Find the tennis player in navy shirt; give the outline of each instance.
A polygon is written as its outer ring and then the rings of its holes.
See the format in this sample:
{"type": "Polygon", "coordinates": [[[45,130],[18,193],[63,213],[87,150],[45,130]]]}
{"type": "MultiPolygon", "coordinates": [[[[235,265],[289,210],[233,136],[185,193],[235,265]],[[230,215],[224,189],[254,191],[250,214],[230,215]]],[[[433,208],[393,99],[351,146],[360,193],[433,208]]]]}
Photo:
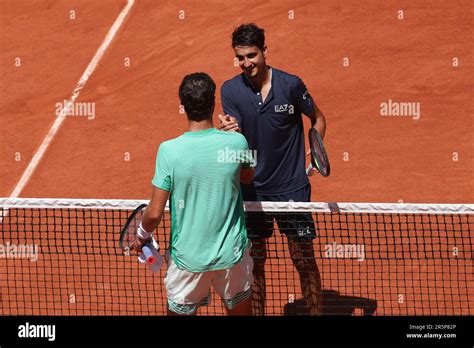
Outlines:
{"type": "MultiPolygon", "coordinates": [[[[305,145],[302,114],[308,116],[313,127],[324,137],[326,126],[325,118],[314,102],[302,80],[298,77],[266,65],[267,49],[265,42],[264,30],[253,24],[243,24],[234,30],[232,37],[232,46],[243,73],[225,82],[220,90],[225,116],[219,116],[220,120],[219,129],[226,131],[239,131],[245,136],[251,150],[256,150],[256,173],[253,183],[249,185],[242,185],[243,198],[247,201],[282,201],[309,202],[311,198],[311,188],[305,169],[305,145]]],[[[293,262],[300,276],[302,293],[306,300],[309,309],[307,314],[318,315],[322,312],[321,289],[321,279],[315,259],[312,241],[315,237],[315,227],[310,213],[275,214],[261,213],[250,213],[247,220],[248,237],[252,239],[252,254],[254,258],[254,272],[253,305],[254,313],[263,315],[265,306],[265,281],[266,239],[273,234],[273,218],[277,222],[279,230],[287,236],[289,250],[293,262]]]]}

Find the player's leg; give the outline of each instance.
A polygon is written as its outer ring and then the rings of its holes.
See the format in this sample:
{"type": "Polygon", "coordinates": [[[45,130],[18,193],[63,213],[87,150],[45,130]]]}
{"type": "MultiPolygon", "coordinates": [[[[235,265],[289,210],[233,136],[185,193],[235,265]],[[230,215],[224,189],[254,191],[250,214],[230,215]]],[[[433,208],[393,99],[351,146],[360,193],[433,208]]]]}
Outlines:
{"type": "MultiPolygon", "coordinates": [[[[288,238],[288,245],[291,258],[293,263],[299,274],[302,293],[308,304],[310,315],[320,315],[322,312],[322,295],[321,278],[319,270],[317,266],[312,241],[316,236],[315,225],[311,213],[298,213],[284,213],[275,215],[280,232],[285,234],[288,238]]],[[[276,197],[271,197],[282,201],[309,202],[311,195],[311,189],[310,184],[297,191],[276,197]]]]}
{"type": "MultiPolygon", "coordinates": [[[[273,215],[261,212],[246,212],[246,220],[247,234],[252,243],[251,249],[250,253],[254,263],[253,273],[254,277],[254,281],[252,287],[252,306],[254,315],[265,315],[266,289],[265,266],[267,255],[267,244],[266,239],[270,237],[273,232],[273,215]]],[[[267,199],[256,193],[254,188],[250,185],[241,185],[244,201],[264,201],[267,199]]]]}
{"type": "Polygon", "coordinates": [[[232,309],[230,309],[226,307],[227,314],[230,316],[250,316],[253,314],[252,307],[252,296],[249,296],[248,298],[244,300],[239,303],[232,309]]]}
{"type": "Polygon", "coordinates": [[[254,264],[250,254],[250,245],[247,245],[243,251],[240,261],[230,268],[225,270],[214,271],[212,282],[214,290],[219,294],[223,301],[228,315],[237,316],[248,316],[252,315],[252,284],[254,279],[253,274],[253,268],[254,264]]]}
{"type": "Polygon", "coordinates": [[[167,313],[172,316],[183,315],[187,316],[192,315],[196,315],[197,311],[200,306],[204,306],[208,304],[210,300],[210,290],[212,278],[210,272],[194,273],[179,269],[167,253],[168,267],[164,282],[165,284],[167,295],[167,304],[168,306],[167,313]]]}
{"type": "Polygon", "coordinates": [[[291,258],[293,263],[299,274],[302,293],[308,304],[310,315],[322,315],[322,294],[321,277],[315,258],[312,240],[309,238],[301,238],[292,236],[288,236],[288,245],[291,258]]]}
{"type": "Polygon", "coordinates": [[[253,314],[259,316],[265,315],[266,291],[265,263],[267,257],[266,244],[266,239],[262,238],[258,239],[253,239],[252,241],[251,256],[254,262],[254,266],[253,271],[254,281],[252,287],[252,302],[253,314]]]}

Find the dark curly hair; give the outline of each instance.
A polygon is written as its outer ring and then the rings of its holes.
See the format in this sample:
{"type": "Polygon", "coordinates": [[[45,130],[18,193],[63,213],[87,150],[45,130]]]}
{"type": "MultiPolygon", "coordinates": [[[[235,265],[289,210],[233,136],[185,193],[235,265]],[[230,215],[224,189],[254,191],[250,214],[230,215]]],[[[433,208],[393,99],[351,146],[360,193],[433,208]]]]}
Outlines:
{"type": "Polygon", "coordinates": [[[200,72],[191,74],[185,76],[179,88],[179,97],[182,105],[183,105],[189,119],[198,122],[211,118],[214,109],[215,101],[215,95],[216,85],[210,76],[205,73],[200,72]]]}
{"type": "Polygon", "coordinates": [[[259,28],[255,23],[251,23],[249,24],[243,24],[238,27],[233,31],[232,36],[232,47],[234,48],[237,46],[255,46],[259,48],[259,49],[263,51],[265,44],[265,40],[264,29],[259,28]]]}

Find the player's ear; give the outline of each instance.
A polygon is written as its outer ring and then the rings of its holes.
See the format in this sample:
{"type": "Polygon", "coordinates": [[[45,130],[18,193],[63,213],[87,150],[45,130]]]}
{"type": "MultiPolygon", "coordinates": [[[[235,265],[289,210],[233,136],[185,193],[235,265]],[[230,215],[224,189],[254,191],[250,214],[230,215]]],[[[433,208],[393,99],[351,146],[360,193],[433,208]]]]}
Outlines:
{"type": "Polygon", "coordinates": [[[265,45],[264,44],[263,51],[262,50],[264,58],[266,58],[267,52],[267,46],[265,45]]]}

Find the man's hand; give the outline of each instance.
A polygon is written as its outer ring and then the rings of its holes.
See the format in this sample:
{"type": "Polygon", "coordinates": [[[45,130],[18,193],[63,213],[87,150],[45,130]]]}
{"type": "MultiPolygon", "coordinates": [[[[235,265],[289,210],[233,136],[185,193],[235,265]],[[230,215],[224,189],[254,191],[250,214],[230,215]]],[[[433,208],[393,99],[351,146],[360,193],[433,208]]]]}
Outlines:
{"type": "MultiPolygon", "coordinates": [[[[317,171],[317,169],[312,166],[310,161],[310,165],[307,167],[306,172],[307,176],[310,177],[314,175],[317,171]]],[[[311,149],[309,149],[306,154],[307,156],[311,156],[311,149]]]]}
{"type": "Polygon", "coordinates": [[[133,243],[131,244],[130,249],[133,250],[138,251],[136,252],[142,253],[142,248],[151,241],[151,237],[147,239],[143,239],[137,236],[136,237],[133,243]]]}
{"type": "Polygon", "coordinates": [[[226,115],[223,116],[219,114],[218,116],[220,121],[217,127],[220,130],[224,131],[239,132],[241,131],[237,122],[236,118],[226,114],[226,115]]]}

